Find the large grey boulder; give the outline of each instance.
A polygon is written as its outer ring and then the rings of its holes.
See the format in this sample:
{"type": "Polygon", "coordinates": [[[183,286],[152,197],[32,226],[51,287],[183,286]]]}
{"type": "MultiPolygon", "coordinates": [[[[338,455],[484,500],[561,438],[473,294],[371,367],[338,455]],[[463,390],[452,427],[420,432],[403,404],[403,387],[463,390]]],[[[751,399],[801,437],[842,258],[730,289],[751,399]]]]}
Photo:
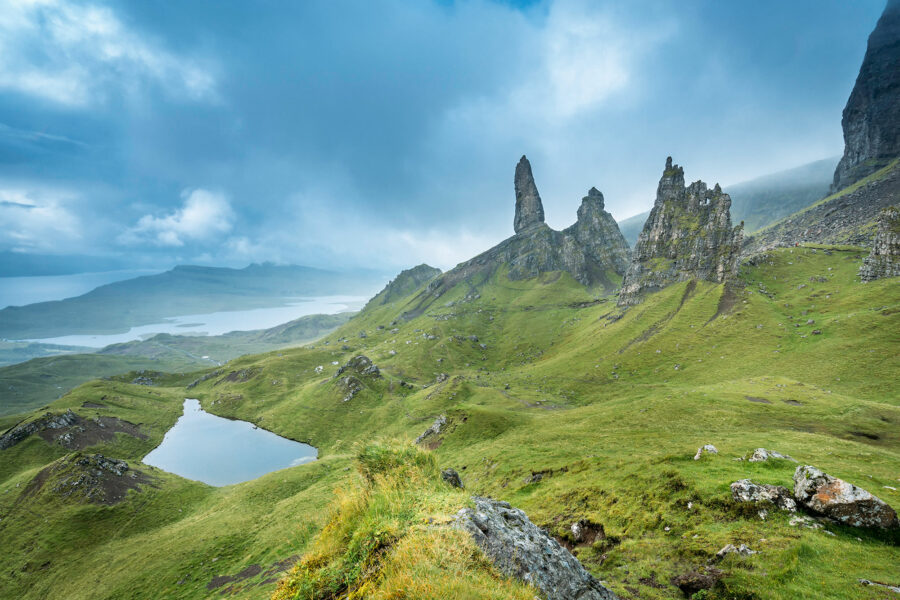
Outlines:
{"type": "Polygon", "coordinates": [[[891,528],[899,526],[896,513],[889,505],[865,490],[840,479],[833,477],[814,467],[806,465],[798,467],[794,474],[794,495],[797,501],[813,511],[850,526],[891,528]]]}
{"type": "Polygon", "coordinates": [[[730,484],[733,499],[738,502],[769,502],[784,510],[796,512],[796,503],[789,490],[785,487],[766,484],[757,484],[748,479],[744,479],[730,484]]]}
{"type": "Polygon", "coordinates": [[[467,532],[500,572],[535,586],[549,600],[616,600],[616,596],[586,571],[579,561],[566,549],[531,522],[523,511],[511,507],[508,503],[481,497],[473,497],[476,507],[463,509],[457,515],[453,526],[467,532]]]}

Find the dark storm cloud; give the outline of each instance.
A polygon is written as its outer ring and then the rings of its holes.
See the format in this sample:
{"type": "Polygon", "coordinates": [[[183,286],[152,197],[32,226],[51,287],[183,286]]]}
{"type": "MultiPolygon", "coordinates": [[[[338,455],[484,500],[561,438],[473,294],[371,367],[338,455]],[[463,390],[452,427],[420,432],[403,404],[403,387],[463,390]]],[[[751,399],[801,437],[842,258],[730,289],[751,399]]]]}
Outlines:
{"type": "Polygon", "coordinates": [[[584,192],[594,184],[605,193],[608,208],[620,219],[648,207],[665,156],[673,153],[691,177],[730,183],[841,152],[840,114],[882,2],[719,3],[623,2],[259,2],[100,3],[44,0],[36,4],[0,3],[0,113],[0,223],[11,228],[0,236],[0,250],[128,255],[141,264],[195,261],[239,263],[269,259],[299,263],[406,265],[427,260],[447,267],[511,233],[513,166],[523,152],[530,156],[552,225],[568,225],[584,192]],[[26,221],[9,202],[36,206],[26,221]]]}

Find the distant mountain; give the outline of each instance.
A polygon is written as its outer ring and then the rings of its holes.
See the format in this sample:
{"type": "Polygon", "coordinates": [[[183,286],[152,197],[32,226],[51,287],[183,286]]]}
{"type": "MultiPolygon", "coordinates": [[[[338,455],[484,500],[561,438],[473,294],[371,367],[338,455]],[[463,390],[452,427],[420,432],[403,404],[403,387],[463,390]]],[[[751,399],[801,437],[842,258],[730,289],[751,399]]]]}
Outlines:
{"type": "Polygon", "coordinates": [[[78,334],[123,332],[134,326],[157,323],[166,317],[276,306],[284,303],[286,298],[349,294],[367,295],[387,278],[372,271],[333,272],[302,266],[278,266],[270,264],[253,264],[243,269],[190,266],[179,266],[164,273],[121,281],[102,286],[82,296],[59,301],[37,303],[21,307],[8,307],[0,311],[0,337],[8,339],[33,339],[78,334]]]}
{"type": "MultiPolygon", "coordinates": [[[[350,312],[331,315],[309,315],[269,329],[249,331],[237,331],[218,336],[184,336],[161,334],[145,340],[107,346],[95,353],[62,354],[34,359],[0,368],[0,416],[34,409],[55,400],[74,387],[92,379],[136,371],[175,371],[188,372],[207,368],[246,354],[265,352],[300,345],[317,339],[330,333],[353,317],[357,313],[350,312]]],[[[55,347],[36,343],[46,349],[55,347]]]]}
{"type": "Polygon", "coordinates": [[[634,247],[646,221],[650,214],[650,210],[630,217],[619,222],[618,223],[620,231],[630,247],[634,247]]]}
{"type": "Polygon", "coordinates": [[[827,195],[833,172],[838,159],[834,157],[817,161],[740,183],[726,186],[725,190],[732,198],[731,216],[735,222],[744,221],[746,231],[756,231],[786,216],[803,209],[820,200],[827,195]]]}

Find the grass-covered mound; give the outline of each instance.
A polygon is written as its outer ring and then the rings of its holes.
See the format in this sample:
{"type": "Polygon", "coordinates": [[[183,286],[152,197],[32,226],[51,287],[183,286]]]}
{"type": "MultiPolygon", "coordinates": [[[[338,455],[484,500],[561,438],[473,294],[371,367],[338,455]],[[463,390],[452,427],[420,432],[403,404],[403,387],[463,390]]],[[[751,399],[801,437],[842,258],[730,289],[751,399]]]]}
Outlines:
{"type": "Polygon", "coordinates": [[[465,533],[448,527],[452,514],[467,504],[467,494],[443,482],[434,456],[409,444],[375,441],[361,447],[354,460],[359,476],[339,489],[326,524],[310,545],[304,557],[280,583],[273,600],[323,600],[337,598],[498,599],[502,598],[532,600],[535,591],[498,574],[465,533]]]}

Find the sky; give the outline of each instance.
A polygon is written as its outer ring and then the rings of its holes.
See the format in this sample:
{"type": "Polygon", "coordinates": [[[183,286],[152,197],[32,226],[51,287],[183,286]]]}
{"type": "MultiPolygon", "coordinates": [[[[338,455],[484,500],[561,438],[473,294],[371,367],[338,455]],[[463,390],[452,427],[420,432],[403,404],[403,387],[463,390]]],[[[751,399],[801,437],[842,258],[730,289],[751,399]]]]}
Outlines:
{"type": "Polygon", "coordinates": [[[423,262],[447,269],[512,235],[514,167],[522,154],[529,156],[550,226],[564,228],[573,222],[580,200],[593,185],[605,194],[607,209],[619,220],[650,208],[667,155],[685,167],[686,178],[727,185],[842,153],[841,115],[884,0],[624,1],[360,0],[220,2],[0,0],[0,261],[32,255],[109,258],[131,268],[165,268],[184,263],[238,266],[264,261],[327,267],[404,268],[423,262]]]}

